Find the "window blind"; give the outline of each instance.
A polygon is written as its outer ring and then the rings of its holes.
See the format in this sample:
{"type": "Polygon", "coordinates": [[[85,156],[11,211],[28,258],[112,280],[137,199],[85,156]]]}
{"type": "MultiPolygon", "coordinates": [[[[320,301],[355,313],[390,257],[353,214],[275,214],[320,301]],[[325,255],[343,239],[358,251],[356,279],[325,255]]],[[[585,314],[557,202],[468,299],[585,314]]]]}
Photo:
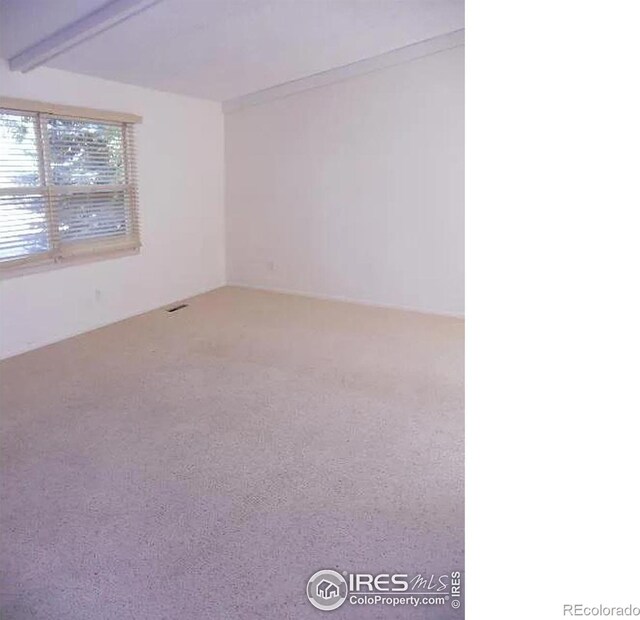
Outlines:
{"type": "Polygon", "coordinates": [[[140,244],[134,123],[62,116],[43,112],[0,108],[0,268],[14,267],[24,264],[52,262],[71,257],[139,248],[140,244]]]}

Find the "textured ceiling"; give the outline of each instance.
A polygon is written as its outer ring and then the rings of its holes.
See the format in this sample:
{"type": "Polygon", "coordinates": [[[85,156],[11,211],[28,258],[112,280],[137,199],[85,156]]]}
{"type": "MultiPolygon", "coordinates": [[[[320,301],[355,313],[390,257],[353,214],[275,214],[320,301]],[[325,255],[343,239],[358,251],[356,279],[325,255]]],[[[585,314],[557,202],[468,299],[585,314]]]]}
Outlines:
{"type": "MultiPolygon", "coordinates": [[[[223,101],[370,57],[464,27],[464,0],[161,0],[159,3],[47,62],[48,66],[157,89],[223,101]]],[[[106,3],[102,0],[1,0],[1,54],[8,59],[63,26],[83,17],[106,3]]]]}

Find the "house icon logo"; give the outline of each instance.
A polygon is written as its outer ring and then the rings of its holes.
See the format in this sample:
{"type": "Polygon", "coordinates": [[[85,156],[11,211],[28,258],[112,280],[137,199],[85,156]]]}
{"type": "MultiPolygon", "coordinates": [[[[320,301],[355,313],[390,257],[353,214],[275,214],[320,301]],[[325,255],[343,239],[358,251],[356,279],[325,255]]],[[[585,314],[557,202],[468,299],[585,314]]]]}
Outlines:
{"type": "Polygon", "coordinates": [[[343,576],[337,572],[332,570],[322,570],[315,573],[309,580],[307,584],[307,596],[312,605],[318,609],[328,611],[336,609],[342,605],[347,597],[347,584],[343,576]]]}
{"type": "Polygon", "coordinates": [[[331,599],[334,597],[339,595],[339,587],[335,584],[324,579],[316,586],[316,591],[318,596],[324,599],[331,599]]]}

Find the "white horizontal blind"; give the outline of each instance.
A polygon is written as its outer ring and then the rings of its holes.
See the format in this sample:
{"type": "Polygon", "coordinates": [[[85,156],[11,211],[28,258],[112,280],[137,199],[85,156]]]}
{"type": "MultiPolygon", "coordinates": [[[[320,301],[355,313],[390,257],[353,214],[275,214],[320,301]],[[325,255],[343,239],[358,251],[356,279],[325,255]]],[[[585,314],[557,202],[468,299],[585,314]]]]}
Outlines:
{"type": "Polygon", "coordinates": [[[136,160],[132,123],[63,117],[45,113],[0,109],[0,267],[12,267],[26,263],[56,261],[66,257],[138,248],[140,244],[139,235],[136,160]]]}

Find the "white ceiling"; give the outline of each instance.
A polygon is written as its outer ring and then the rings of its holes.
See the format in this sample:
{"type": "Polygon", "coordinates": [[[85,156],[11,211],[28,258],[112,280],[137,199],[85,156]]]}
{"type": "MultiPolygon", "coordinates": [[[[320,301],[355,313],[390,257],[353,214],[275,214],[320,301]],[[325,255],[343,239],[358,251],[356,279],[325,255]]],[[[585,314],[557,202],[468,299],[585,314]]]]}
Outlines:
{"type": "MultiPolygon", "coordinates": [[[[464,0],[163,0],[151,7],[48,61],[47,66],[162,90],[223,101],[371,57],[464,27],[464,0]]],[[[0,52],[4,58],[10,58],[64,26],[84,17],[109,2],[102,0],[0,0],[0,52]]]]}

